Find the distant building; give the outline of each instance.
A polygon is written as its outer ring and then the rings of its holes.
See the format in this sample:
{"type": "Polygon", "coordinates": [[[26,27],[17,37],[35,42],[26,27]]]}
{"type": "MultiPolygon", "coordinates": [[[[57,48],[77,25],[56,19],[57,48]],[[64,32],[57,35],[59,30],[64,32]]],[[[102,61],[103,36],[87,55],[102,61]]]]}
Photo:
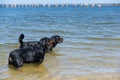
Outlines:
{"type": "Polygon", "coordinates": [[[95,4],[92,4],[92,8],[95,7],[95,4]]]}
{"type": "Polygon", "coordinates": [[[101,4],[98,4],[99,9],[101,6],[102,8],[101,4]]]}

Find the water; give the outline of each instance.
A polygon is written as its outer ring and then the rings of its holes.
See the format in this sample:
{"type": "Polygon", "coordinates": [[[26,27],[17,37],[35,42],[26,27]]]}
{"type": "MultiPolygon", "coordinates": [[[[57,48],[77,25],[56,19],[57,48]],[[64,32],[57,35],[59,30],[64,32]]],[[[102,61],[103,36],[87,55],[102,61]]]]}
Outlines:
{"type": "Polygon", "coordinates": [[[120,6],[104,6],[101,8],[95,7],[95,8],[67,7],[50,7],[52,8],[45,7],[31,8],[33,7],[22,8],[16,7],[18,8],[1,8],[0,6],[0,79],[9,80],[48,80],[83,80],[94,80],[92,79],[99,80],[116,80],[120,79],[120,24],[120,6]],[[9,52],[19,47],[18,40],[18,38],[21,33],[25,33],[25,37],[24,41],[37,40],[45,36],[50,37],[55,34],[57,34],[63,37],[65,41],[61,44],[57,45],[57,47],[52,51],[46,54],[44,62],[42,64],[38,66],[35,64],[24,64],[20,71],[18,71],[8,66],[8,58],[9,52]]]}

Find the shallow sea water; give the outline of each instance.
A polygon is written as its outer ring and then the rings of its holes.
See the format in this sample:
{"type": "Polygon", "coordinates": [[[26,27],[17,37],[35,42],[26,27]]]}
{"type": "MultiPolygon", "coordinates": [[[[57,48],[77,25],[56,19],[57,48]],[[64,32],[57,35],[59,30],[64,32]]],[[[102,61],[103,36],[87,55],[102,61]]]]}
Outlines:
{"type": "Polygon", "coordinates": [[[66,7],[57,7],[59,8],[53,7],[50,8],[46,7],[42,7],[34,8],[30,7],[26,8],[1,8],[0,6],[0,80],[89,80],[119,80],[120,78],[120,7],[118,6],[104,6],[100,8],[94,7],[96,8],[66,7]],[[19,46],[18,42],[18,38],[21,33],[25,33],[25,37],[24,41],[39,40],[43,37],[45,36],[50,37],[53,35],[57,34],[63,37],[64,38],[64,42],[60,44],[58,44],[56,48],[55,47],[53,51],[46,53],[46,54],[44,62],[40,65],[39,66],[35,64],[24,64],[24,66],[18,70],[16,70],[8,66],[8,58],[10,51],[11,51],[18,48],[19,46]]]}

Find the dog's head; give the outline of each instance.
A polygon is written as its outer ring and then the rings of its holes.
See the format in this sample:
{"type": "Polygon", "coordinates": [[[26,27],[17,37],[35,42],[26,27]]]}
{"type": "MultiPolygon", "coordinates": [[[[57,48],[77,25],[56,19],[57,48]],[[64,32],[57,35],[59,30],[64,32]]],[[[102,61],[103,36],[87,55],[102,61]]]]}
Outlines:
{"type": "Polygon", "coordinates": [[[56,46],[58,43],[62,43],[63,42],[63,38],[58,35],[53,35],[51,38],[51,39],[54,43],[53,42],[53,47],[57,47],[56,46]]]}
{"type": "Polygon", "coordinates": [[[23,60],[19,58],[14,58],[10,56],[8,59],[9,63],[10,64],[14,66],[15,68],[19,68],[23,66],[23,60]]]}
{"type": "Polygon", "coordinates": [[[38,44],[40,47],[44,47],[46,51],[48,49],[50,45],[51,47],[53,45],[53,41],[49,38],[47,37],[43,37],[38,43],[38,44]]]}

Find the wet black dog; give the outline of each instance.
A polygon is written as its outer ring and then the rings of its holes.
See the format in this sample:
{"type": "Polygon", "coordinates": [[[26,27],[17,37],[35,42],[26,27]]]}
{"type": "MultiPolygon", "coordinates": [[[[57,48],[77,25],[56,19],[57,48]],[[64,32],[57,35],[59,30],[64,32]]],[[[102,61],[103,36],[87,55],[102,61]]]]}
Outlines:
{"type": "Polygon", "coordinates": [[[62,43],[63,42],[63,38],[61,38],[61,37],[57,35],[53,35],[50,39],[52,42],[53,40],[53,46],[52,44],[49,48],[49,51],[52,51],[53,47],[54,49],[58,43],[62,43]]]}
{"type": "Polygon", "coordinates": [[[8,60],[10,65],[12,65],[16,68],[22,67],[23,66],[23,62],[30,63],[38,63],[39,64],[43,62],[45,54],[45,50],[48,45],[52,45],[51,41],[49,40],[51,39],[44,37],[46,38],[43,38],[39,41],[38,42],[36,45],[25,48],[22,48],[14,50],[11,52],[10,53],[8,60]]]}
{"type": "MultiPolygon", "coordinates": [[[[54,48],[55,48],[58,43],[62,43],[63,42],[63,38],[61,38],[61,37],[57,35],[54,35],[50,38],[49,38],[51,41],[52,43],[53,41],[53,45],[51,45],[47,46],[46,52],[50,51],[54,48]]],[[[18,40],[20,44],[20,48],[24,48],[35,45],[39,42],[37,41],[33,41],[23,42],[24,36],[24,34],[22,34],[20,35],[18,40]]]]}

